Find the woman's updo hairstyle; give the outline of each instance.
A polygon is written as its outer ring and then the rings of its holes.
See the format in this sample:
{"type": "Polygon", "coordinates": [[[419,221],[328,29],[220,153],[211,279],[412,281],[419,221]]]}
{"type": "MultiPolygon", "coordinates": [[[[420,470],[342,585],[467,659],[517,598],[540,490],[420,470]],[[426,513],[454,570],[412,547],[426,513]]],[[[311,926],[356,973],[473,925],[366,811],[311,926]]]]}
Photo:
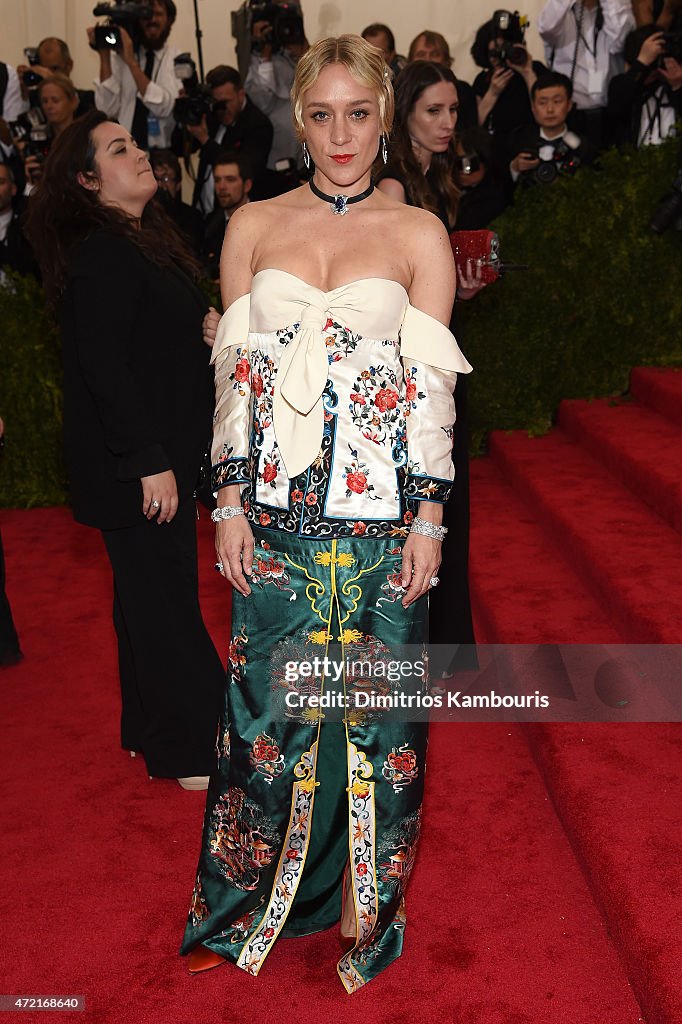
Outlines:
{"type": "Polygon", "coordinates": [[[291,93],[294,125],[298,139],[302,142],[305,137],[303,110],[304,93],[314,85],[322,70],[329,65],[341,64],[355,80],[373,90],[377,95],[381,131],[387,134],[391,131],[394,114],[394,98],[390,71],[384,59],[383,52],[358,35],[346,34],[322,39],[311,47],[299,60],[291,93]]]}

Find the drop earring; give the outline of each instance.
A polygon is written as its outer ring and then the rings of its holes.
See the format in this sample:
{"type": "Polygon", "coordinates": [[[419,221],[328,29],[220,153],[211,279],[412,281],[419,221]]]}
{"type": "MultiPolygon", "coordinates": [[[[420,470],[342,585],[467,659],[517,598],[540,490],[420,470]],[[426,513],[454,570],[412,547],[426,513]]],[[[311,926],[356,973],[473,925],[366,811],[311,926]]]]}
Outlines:
{"type": "Polygon", "coordinates": [[[302,144],[303,154],[303,161],[306,169],[310,170],[311,160],[310,155],[305,140],[302,144]]]}
{"type": "Polygon", "coordinates": [[[386,133],[382,133],[382,139],[381,148],[383,163],[387,165],[388,159],[388,141],[386,133]]]}

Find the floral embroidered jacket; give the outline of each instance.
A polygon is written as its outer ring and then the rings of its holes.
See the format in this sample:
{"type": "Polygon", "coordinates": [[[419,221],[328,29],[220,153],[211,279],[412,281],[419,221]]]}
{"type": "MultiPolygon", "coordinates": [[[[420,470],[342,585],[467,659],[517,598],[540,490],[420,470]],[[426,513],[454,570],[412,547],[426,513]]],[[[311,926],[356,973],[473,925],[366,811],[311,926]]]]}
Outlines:
{"type": "Polygon", "coordinates": [[[453,392],[457,373],[472,371],[452,335],[441,323],[411,305],[404,287],[393,280],[365,278],[325,293],[286,271],[267,269],[255,274],[251,292],[235,301],[221,319],[213,351],[216,386],[212,472],[213,491],[230,484],[242,484],[242,499],[248,520],[268,529],[315,538],[405,536],[419,500],[447,502],[454,477],[451,455],[455,417],[453,392]]]}

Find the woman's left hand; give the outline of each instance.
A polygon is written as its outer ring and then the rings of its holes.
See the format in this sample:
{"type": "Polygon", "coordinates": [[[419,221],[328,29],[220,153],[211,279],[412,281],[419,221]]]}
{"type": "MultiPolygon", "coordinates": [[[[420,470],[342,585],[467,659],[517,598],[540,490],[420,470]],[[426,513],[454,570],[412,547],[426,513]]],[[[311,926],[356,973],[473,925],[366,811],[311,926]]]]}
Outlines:
{"type": "Polygon", "coordinates": [[[215,339],[218,325],[220,321],[220,316],[214,307],[210,307],[203,320],[202,330],[203,334],[203,340],[209,347],[213,346],[215,339]]]}
{"type": "Polygon", "coordinates": [[[466,269],[464,273],[460,275],[457,290],[457,297],[462,300],[467,301],[471,299],[480,291],[487,286],[487,282],[482,279],[482,264],[478,261],[468,259],[466,265],[466,269]]]}
{"type": "Polygon", "coordinates": [[[407,591],[402,600],[402,604],[405,609],[429,591],[431,578],[436,577],[441,562],[442,552],[442,543],[429,537],[418,534],[410,533],[403,548],[402,559],[401,584],[407,591]]]}

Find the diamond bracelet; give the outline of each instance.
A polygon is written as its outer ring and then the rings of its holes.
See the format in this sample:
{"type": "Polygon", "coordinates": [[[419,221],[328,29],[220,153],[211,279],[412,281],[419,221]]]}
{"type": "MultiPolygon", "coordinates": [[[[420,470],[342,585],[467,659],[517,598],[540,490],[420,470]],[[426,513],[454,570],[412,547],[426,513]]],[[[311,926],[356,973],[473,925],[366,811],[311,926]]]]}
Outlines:
{"type": "Polygon", "coordinates": [[[428,537],[438,541],[443,541],[448,531],[448,527],[439,526],[419,517],[415,517],[412,522],[409,532],[428,537]]]}
{"type": "Polygon", "coordinates": [[[239,506],[232,506],[218,507],[211,512],[211,520],[215,523],[222,521],[227,521],[237,516],[245,514],[241,505],[239,506]]]}

